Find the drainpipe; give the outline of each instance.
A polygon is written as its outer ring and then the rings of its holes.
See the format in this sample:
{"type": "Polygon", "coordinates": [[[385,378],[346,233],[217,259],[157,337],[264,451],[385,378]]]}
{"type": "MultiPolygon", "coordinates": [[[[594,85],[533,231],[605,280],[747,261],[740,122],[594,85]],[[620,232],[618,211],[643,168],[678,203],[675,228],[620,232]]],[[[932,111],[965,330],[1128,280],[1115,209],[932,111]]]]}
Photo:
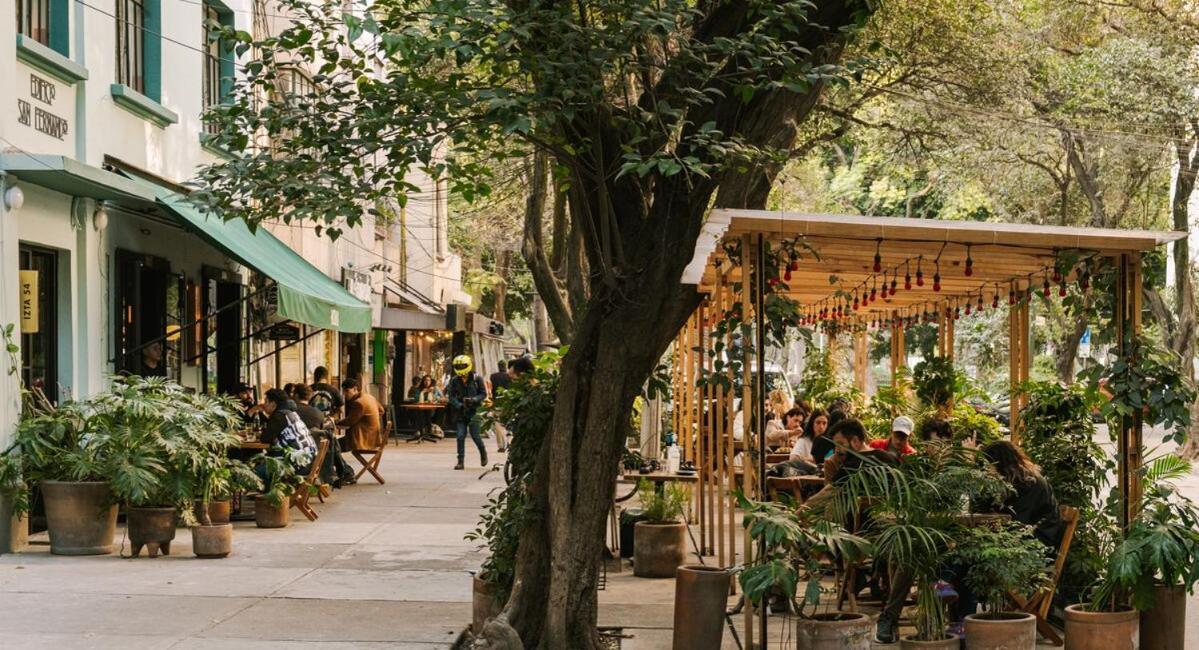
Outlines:
{"type": "MultiPolygon", "coordinates": [[[[96,359],[103,357],[94,353],[95,349],[104,350],[104,323],[108,321],[102,313],[100,324],[93,326],[93,318],[91,294],[91,282],[102,282],[105,275],[102,267],[104,256],[98,248],[102,235],[98,231],[94,238],[89,236],[92,220],[90,216],[95,203],[81,197],[73,197],[71,205],[71,220],[76,228],[76,246],[70,261],[73,267],[74,313],[69,320],[74,329],[75,339],[72,349],[74,376],[73,386],[69,388],[73,398],[89,396],[93,391],[91,376],[96,359]],[[94,267],[97,273],[87,272],[94,267]]],[[[79,80],[75,86],[75,158],[88,165],[87,80],[79,80]]],[[[84,3],[74,2],[73,7],[73,48],[75,60],[81,65],[87,66],[86,34],[87,14],[84,3]]]]}

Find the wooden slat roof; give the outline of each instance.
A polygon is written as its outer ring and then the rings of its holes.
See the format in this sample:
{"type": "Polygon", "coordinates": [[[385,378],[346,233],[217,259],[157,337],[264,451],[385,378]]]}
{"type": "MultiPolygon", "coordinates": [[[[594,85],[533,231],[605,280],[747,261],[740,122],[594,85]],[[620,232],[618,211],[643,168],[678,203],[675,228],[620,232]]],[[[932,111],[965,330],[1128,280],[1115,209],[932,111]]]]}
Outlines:
{"type": "MultiPolygon", "coordinates": [[[[694,257],[684,273],[683,281],[707,292],[715,283],[716,268],[726,255],[719,243],[727,238],[763,234],[775,242],[801,235],[820,257],[805,254],[789,284],[788,294],[808,306],[833,297],[837,290],[868,292],[877,280],[881,289],[884,277],[897,279],[899,294],[871,304],[869,310],[893,311],[912,306],[970,296],[973,303],[981,293],[988,304],[996,291],[1005,295],[1010,287],[1024,288],[1033,281],[1038,287],[1059,253],[1106,256],[1127,252],[1144,252],[1187,236],[1184,232],[1100,229],[1019,224],[720,209],[712,211],[698,241],[694,257]],[[924,272],[925,285],[904,292],[904,275],[910,273],[914,278],[918,267],[924,272]],[[941,292],[932,292],[933,276],[940,257],[941,292]],[[883,274],[872,271],[876,246],[882,258],[883,274]],[[973,273],[966,277],[964,265],[968,250],[973,263],[973,273]]],[[[726,268],[735,282],[740,272],[726,268]]]]}

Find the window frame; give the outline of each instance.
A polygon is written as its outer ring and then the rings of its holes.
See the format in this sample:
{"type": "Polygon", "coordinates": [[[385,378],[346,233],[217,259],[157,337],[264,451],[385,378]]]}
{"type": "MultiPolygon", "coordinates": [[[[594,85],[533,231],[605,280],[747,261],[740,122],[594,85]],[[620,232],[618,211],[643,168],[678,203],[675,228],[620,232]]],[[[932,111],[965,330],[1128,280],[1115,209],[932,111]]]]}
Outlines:
{"type": "MultiPolygon", "coordinates": [[[[228,102],[231,95],[235,76],[234,53],[233,43],[214,35],[210,24],[214,22],[223,27],[233,27],[233,12],[222,3],[215,0],[205,0],[202,7],[203,15],[202,33],[204,46],[202,77],[202,102],[204,111],[228,102]]],[[[210,134],[216,132],[216,125],[206,119],[203,126],[205,132],[210,134]]]]}
{"type": "Polygon", "coordinates": [[[72,0],[15,0],[16,26],[16,33],[47,47],[66,57],[70,57],[70,7],[72,0]],[[38,30],[33,29],[35,17],[42,29],[38,30]],[[37,11],[31,11],[36,7],[37,11]]]}
{"type": "Polygon", "coordinates": [[[127,87],[156,102],[161,101],[161,0],[115,0],[114,25],[116,31],[115,50],[116,79],[118,83],[127,87]]]}

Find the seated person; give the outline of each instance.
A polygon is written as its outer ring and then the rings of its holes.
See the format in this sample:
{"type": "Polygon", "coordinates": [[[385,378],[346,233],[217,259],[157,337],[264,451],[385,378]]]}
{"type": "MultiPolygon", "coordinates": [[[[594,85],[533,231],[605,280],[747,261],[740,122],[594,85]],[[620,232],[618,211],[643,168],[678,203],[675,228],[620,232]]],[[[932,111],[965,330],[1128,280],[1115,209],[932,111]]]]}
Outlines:
{"type": "Polygon", "coordinates": [[[828,415],[821,409],[815,409],[807,419],[803,432],[796,440],[790,452],[790,460],[803,460],[811,463],[815,462],[812,449],[816,440],[823,437],[828,427],[828,415]]]}
{"type": "Polygon", "coordinates": [[[313,381],[311,387],[315,393],[310,401],[312,405],[333,417],[340,416],[344,403],[342,395],[336,388],[329,383],[329,370],[323,366],[318,366],[313,372],[313,381]]]}
{"type": "Polygon", "coordinates": [[[784,416],[787,428],[803,431],[796,439],[790,451],[788,461],[777,464],[768,471],[769,475],[783,477],[817,475],[821,469],[813,462],[811,452],[813,439],[818,433],[823,434],[827,419],[823,412],[819,410],[819,429],[816,424],[817,419],[816,414],[809,418],[807,426],[803,426],[804,412],[800,407],[794,407],[784,416]]]}
{"type": "Polygon", "coordinates": [[[421,387],[423,379],[420,375],[417,375],[412,378],[411,384],[407,392],[406,397],[407,401],[414,402],[419,401],[422,388],[421,387]]]}
{"type": "Polygon", "coordinates": [[[254,389],[248,384],[243,382],[238,385],[234,393],[235,399],[241,408],[243,424],[248,428],[254,428],[263,424],[266,418],[261,405],[257,404],[254,398],[254,389]]]}
{"type": "Polygon", "coordinates": [[[908,416],[898,416],[893,421],[891,427],[892,432],[889,438],[870,441],[869,445],[872,449],[889,451],[900,457],[915,453],[915,449],[910,445],[908,441],[914,428],[914,422],[908,416]]]}
{"type": "Polygon", "coordinates": [[[435,403],[445,401],[442,393],[431,376],[424,376],[421,381],[418,400],[423,403],[435,403]]]}
{"type": "Polygon", "coordinates": [[[296,384],[293,389],[294,393],[295,410],[312,433],[318,430],[327,430],[332,428],[332,420],[322,411],[314,407],[309,403],[314,393],[311,387],[303,384],[296,384]]]}
{"type": "MultiPolygon", "coordinates": [[[[1050,549],[1051,556],[1056,555],[1064,530],[1059,508],[1051,487],[1041,475],[1037,467],[1020,448],[1009,441],[998,441],[985,446],[983,454],[997,473],[1013,486],[1014,492],[993,510],[1011,515],[1013,521],[1033,526],[1035,537],[1050,549]]],[[[886,643],[897,638],[898,619],[913,579],[909,573],[900,569],[894,577],[888,601],[879,617],[876,633],[877,640],[886,643]]],[[[965,575],[965,567],[948,566],[944,569],[942,578],[952,582],[958,597],[951,609],[951,632],[958,634],[964,616],[974,613],[978,605],[977,597],[958,576],[965,575]]]]}
{"type": "MultiPolygon", "coordinates": [[[[317,450],[317,446],[308,428],[297,412],[295,403],[288,399],[284,390],[275,388],[267,391],[262,408],[268,419],[258,441],[270,446],[272,452],[277,452],[276,448],[301,452],[300,460],[295,460],[294,466],[297,473],[306,473],[317,450]]],[[[255,470],[264,481],[268,480],[264,466],[258,465],[255,470]]]]}
{"type": "Polygon", "coordinates": [[[839,423],[847,417],[844,411],[830,410],[827,415],[826,420],[826,425],[824,433],[813,438],[812,448],[811,453],[813,458],[813,462],[818,466],[823,466],[827,460],[833,456],[836,446],[831,437],[831,430],[839,423]]]}
{"type": "Polygon", "coordinates": [[[939,417],[934,417],[925,421],[922,425],[919,433],[920,439],[924,442],[929,442],[947,444],[951,444],[953,441],[952,427],[948,421],[939,417]]]}
{"type": "Polygon", "coordinates": [[[867,443],[867,434],[865,428],[858,419],[843,419],[831,432],[837,451],[834,457],[838,462],[830,481],[835,484],[843,482],[854,472],[871,463],[897,465],[900,458],[891,451],[884,449],[873,449],[867,443]]]}
{"type": "MultiPolygon", "coordinates": [[[[765,431],[767,446],[774,448],[789,448],[795,439],[803,434],[803,427],[805,412],[797,407],[791,407],[780,416],[773,417],[767,421],[765,431]]],[[[768,411],[767,416],[772,415],[768,411]]]]}

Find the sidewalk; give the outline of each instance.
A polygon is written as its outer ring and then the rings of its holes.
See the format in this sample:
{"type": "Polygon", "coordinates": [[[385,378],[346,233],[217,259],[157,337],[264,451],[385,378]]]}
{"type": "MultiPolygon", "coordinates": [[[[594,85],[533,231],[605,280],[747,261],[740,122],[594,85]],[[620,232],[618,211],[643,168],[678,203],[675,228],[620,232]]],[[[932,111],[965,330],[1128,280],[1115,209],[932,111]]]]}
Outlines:
{"type": "MultiPolygon", "coordinates": [[[[279,530],[257,529],[252,522],[235,523],[234,554],[223,560],[200,560],[192,557],[188,532],[180,528],[172,557],[124,559],[115,555],[73,558],[49,555],[44,536],[24,554],[0,556],[0,648],[124,648],[240,648],[270,650],[294,648],[382,648],[423,649],[449,648],[471,619],[471,570],[478,568],[484,557],[463,535],[473,529],[489,492],[502,484],[500,474],[475,467],[453,472],[453,442],[391,446],[381,463],[387,485],[366,481],[336,492],[330,503],[314,505],[322,518],[310,523],[293,510],[293,525],[279,530]]],[[[619,570],[609,562],[605,589],[600,592],[599,625],[622,628],[622,650],[656,650],[671,647],[674,581],[635,578],[627,561],[619,570]]],[[[771,617],[771,647],[793,647],[794,619],[771,617]]],[[[1199,638],[1199,597],[1192,597],[1188,611],[1188,638],[1199,638]]],[[[723,649],[739,647],[726,628],[723,649]]],[[[1199,493],[1198,480],[1186,482],[1189,494],[1199,493]]],[[[743,641],[742,616],[733,620],[743,641]]]]}
{"type": "Polygon", "coordinates": [[[328,504],[313,503],[321,519],[310,523],[293,509],[291,527],[273,530],[257,529],[252,522],[235,522],[234,553],[224,560],[198,560],[192,555],[188,531],[180,528],[171,557],[123,559],[116,555],[73,558],[50,555],[44,541],[23,554],[0,557],[0,648],[251,648],[448,648],[471,619],[471,580],[467,570],[478,568],[483,556],[462,535],[473,529],[488,491],[503,483],[497,472],[477,481],[482,470],[453,471],[453,441],[389,448],[381,464],[387,484],[379,486],[366,476],[360,484],[336,491],[328,504]]]}

